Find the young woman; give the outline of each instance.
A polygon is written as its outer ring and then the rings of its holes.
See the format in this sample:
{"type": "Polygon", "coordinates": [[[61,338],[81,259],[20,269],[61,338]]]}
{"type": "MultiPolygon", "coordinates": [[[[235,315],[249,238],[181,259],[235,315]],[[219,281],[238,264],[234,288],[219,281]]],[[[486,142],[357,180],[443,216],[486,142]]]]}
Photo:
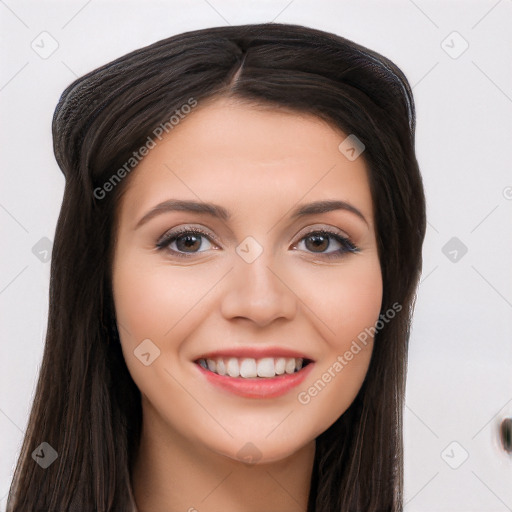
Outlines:
{"type": "Polygon", "coordinates": [[[410,86],[401,71],[385,57],[341,37],[300,25],[264,24],[198,30],[174,36],[128,54],[80,78],[65,90],[54,113],[53,130],[55,155],[67,182],[53,247],[47,339],[36,394],[8,502],[8,511],[120,511],[329,512],[402,510],[402,419],[408,342],[425,228],[425,198],[414,150],[415,112],[410,86]]]}

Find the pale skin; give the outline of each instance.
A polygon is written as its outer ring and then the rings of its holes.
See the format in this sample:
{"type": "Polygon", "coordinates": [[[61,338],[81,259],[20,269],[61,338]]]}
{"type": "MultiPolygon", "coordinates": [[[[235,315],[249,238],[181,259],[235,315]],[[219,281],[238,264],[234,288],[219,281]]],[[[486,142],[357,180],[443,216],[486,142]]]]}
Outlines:
{"type": "Polygon", "coordinates": [[[130,372],[142,395],[143,425],[141,444],[132,473],[134,495],[140,512],[258,512],[262,510],[286,512],[306,511],[316,438],[339,418],[354,400],[366,375],[373,347],[373,339],[338,372],[332,372],[333,363],[347,351],[358,334],[378,321],[382,298],[382,280],[375,235],[373,206],[363,157],[350,161],[337,147],[347,135],[315,116],[253,106],[225,98],[200,104],[151,150],[129,177],[128,187],[120,205],[113,269],[113,291],[123,353],[130,372]],[[212,350],[267,346],[298,350],[314,361],[311,371],[299,386],[275,398],[251,398],[239,396],[211,384],[198,369],[196,358],[212,350]],[[172,199],[214,203],[229,211],[230,219],[217,218],[207,213],[183,211],[162,211],[136,227],[141,218],[159,203],[172,199]],[[214,237],[200,236],[192,249],[175,240],[159,251],[155,245],[164,234],[177,227],[200,228],[214,237]],[[358,210],[361,216],[344,208],[292,218],[294,208],[320,200],[342,200],[358,210]],[[351,253],[332,236],[316,247],[307,236],[321,229],[345,236],[359,249],[351,253]],[[159,357],[146,367],[133,352],[147,338],[161,351],[159,357]],[[250,236],[263,250],[250,264],[235,249],[250,236]],[[331,380],[305,404],[297,396],[312,387],[330,367],[331,380]],[[249,450],[257,464],[248,464],[239,458],[249,450]],[[172,250],[184,252],[186,257],[174,255],[172,250]]]}

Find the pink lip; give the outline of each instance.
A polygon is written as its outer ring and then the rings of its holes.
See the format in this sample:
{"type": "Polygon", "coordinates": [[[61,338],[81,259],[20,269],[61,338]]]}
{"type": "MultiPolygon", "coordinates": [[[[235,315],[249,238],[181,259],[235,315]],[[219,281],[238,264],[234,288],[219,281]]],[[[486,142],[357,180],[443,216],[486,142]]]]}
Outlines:
{"type": "Polygon", "coordinates": [[[251,348],[249,347],[239,347],[237,348],[220,350],[209,352],[203,355],[198,356],[195,360],[204,359],[213,359],[221,357],[227,358],[231,357],[240,358],[250,358],[259,359],[267,357],[272,357],[276,358],[280,357],[297,358],[312,360],[313,359],[299,352],[285,348],[273,347],[266,347],[268,348],[258,347],[251,348]]]}
{"type": "MultiPolygon", "coordinates": [[[[285,394],[295,387],[302,383],[312,369],[315,364],[311,362],[299,371],[292,374],[286,374],[270,378],[249,378],[222,376],[205,369],[197,363],[196,366],[209,382],[214,385],[239,396],[250,398],[274,398],[285,394]]],[[[216,357],[223,357],[222,354],[216,357]]],[[[229,353],[233,356],[233,351],[229,353]]]]}

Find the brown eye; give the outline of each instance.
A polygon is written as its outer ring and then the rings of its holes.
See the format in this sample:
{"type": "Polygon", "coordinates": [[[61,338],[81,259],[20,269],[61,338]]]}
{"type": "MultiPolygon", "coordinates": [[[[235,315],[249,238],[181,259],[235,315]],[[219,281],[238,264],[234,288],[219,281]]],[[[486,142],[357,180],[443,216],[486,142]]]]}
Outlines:
{"type": "Polygon", "coordinates": [[[329,237],[325,235],[321,234],[315,234],[309,236],[305,238],[306,242],[305,244],[307,249],[316,252],[323,252],[328,248],[330,244],[329,237]]]}
{"type": "Polygon", "coordinates": [[[202,235],[194,234],[188,234],[186,235],[181,235],[175,238],[177,248],[179,251],[186,252],[190,251],[193,252],[197,251],[201,247],[202,241],[202,235]]]}
{"type": "Polygon", "coordinates": [[[320,255],[327,258],[334,258],[343,256],[346,252],[353,253],[359,252],[359,249],[347,238],[333,232],[325,231],[313,231],[302,238],[297,245],[298,249],[303,244],[306,251],[311,253],[320,255]]]}
{"type": "Polygon", "coordinates": [[[160,250],[167,249],[172,253],[178,256],[186,256],[206,251],[212,247],[211,238],[209,234],[198,229],[188,228],[176,231],[175,230],[165,234],[156,244],[156,248],[160,250]]]}

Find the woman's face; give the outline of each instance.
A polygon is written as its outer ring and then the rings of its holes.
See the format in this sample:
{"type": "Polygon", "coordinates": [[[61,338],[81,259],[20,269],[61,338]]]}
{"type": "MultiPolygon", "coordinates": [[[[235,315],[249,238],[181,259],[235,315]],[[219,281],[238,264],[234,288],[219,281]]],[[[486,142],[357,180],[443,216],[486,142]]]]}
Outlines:
{"type": "Polygon", "coordinates": [[[119,210],[113,273],[113,291],[122,347],[128,369],[142,394],[144,425],[195,450],[225,455],[233,459],[269,462],[289,456],[312,441],[346,411],[358,392],[366,375],[374,342],[369,336],[363,344],[357,337],[378,320],[381,306],[382,282],[374,228],[372,201],[364,159],[337,148],[347,136],[317,118],[223,99],[200,105],[156,144],[133,172],[119,210]],[[332,208],[314,208],[321,201],[343,202],[332,208]]]}

